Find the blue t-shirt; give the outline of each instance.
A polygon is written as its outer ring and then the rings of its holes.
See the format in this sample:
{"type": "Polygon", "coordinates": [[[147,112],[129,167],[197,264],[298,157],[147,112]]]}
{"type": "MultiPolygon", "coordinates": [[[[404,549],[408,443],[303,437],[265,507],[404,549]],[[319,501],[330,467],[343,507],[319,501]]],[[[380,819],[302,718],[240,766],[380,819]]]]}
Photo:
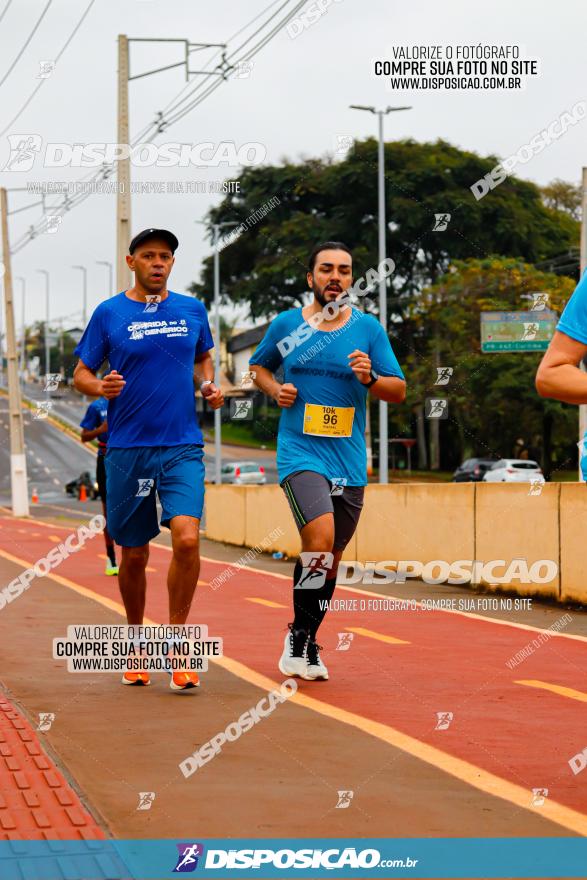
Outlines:
{"type": "Polygon", "coordinates": [[[310,470],[320,473],[329,480],[342,481],[342,485],[361,486],[367,484],[365,430],[367,389],[356,377],[349,365],[348,355],[357,348],[370,356],[373,370],[382,376],[404,377],[387,336],[378,320],[354,308],[344,325],[332,331],[315,330],[303,319],[301,307],[280,314],[272,323],[250,360],[251,369],[256,363],[274,372],[283,365],[285,383],[292,383],[299,392],[292,407],[282,409],[278,436],[277,463],[280,482],[295,471],[310,470]],[[316,411],[306,410],[306,404],[345,409],[345,413],[334,413],[339,424],[353,417],[350,436],[318,436],[314,433],[303,433],[310,417],[315,427],[316,411]]]}
{"type": "Polygon", "coordinates": [[[564,333],[568,336],[584,344],[587,344],[587,272],[585,272],[580,280],[564,310],[558,323],[556,329],[564,333]]]}
{"type": "MultiPolygon", "coordinates": [[[[80,423],[80,427],[89,430],[94,430],[100,426],[107,418],[108,401],[103,396],[89,404],[83,419],[80,423]]],[[[103,455],[109,436],[109,431],[99,434],[96,438],[99,444],[98,453],[103,455]]]]}
{"type": "Polygon", "coordinates": [[[209,351],[214,346],[204,305],[192,297],[169,291],[167,298],[153,306],[132,300],[123,292],[101,303],[95,311],[74,353],[94,372],[107,359],[111,370],[119,371],[126,383],[120,395],[108,401],[109,448],[121,448],[200,444],[204,441],[196,418],[193,375],[195,357],[209,351]]]}

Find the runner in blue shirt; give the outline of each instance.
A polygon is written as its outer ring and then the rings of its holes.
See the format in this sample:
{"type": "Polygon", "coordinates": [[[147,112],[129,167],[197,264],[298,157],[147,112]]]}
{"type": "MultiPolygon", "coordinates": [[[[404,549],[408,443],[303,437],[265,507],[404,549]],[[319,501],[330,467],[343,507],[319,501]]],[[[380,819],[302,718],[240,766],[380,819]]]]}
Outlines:
{"type": "Polygon", "coordinates": [[[278,668],[285,675],[297,675],[308,680],[329,678],[315,637],[335,589],[338,563],[357,526],[367,481],[365,431],[367,393],[387,402],[402,402],[405,397],[405,381],[384,329],[374,317],[352,307],[343,295],[352,285],[352,254],[342,242],[324,242],[315,248],[310,258],[307,282],[315,297],[310,305],[285,312],[277,316],[249,362],[258,387],[283,407],[278,430],[277,462],[279,478],[301,535],[302,553],[294,568],[293,615],[278,668]],[[284,377],[283,385],[274,378],[274,373],[282,366],[284,377]]]}
{"type": "MultiPolygon", "coordinates": [[[[108,401],[104,397],[100,397],[89,405],[80,424],[82,442],[90,442],[95,439],[98,441],[98,446],[96,466],[96,479],[102,503],[103,513],[107,524],[106,489],[105,454],[108,437],[107,414],[108,401]]],[[[118,575],[118,567],[116,563],[115,546],[106,524],[104,531],[104,536],[108,560],[106,564],[105,574],[111,576],[118,575]]]]}
{"type": "MultiPolygon", "coordinates": [[[[123,548],[118,580],[129,624],[142,624],[146,597],[146,572],[150,540],[159,533],[156,503],[156,493],[162,506],[161,524],[171,529],[173,553],[168,576],[170,624],[182,624],[187,620],[199,574],[199,526],[203,508],[204,488],[203,438],[195,413],[194,374],[200,382],[202,393],[213,410],[222,406],[223,394],[214,384],[214,367],[210,353],[213,343],[204,306],[193,298],[167,290],[167,280],[173,265],[178,239],[168,230],[146,229],[131,241],[126,263],[135,274],[135,286],[101,303],[95,311],[75,352],[80,358],[74,373],[75,388],[86,394],[108,399],[108,443],[105,460],[107,485],[107,523],[113,539],[123,548]],[[102,379],[97,379],[96,372],[106,359],[111,371],[102,379]]],[[[169,685],[176,691],[200,685],[196,672],[175,671],[169,685]]],[[[150,684],[147,672],[125,672],[123,684],[150,684]]]]}
{"type": "MultiPolygon", "coordinates": [[[[585,272],[565,308],[549,346],[543,357],[536,375],[536,388],[541,396],[576,405],[587,404],[587,374],[579,369],[580,363],[587,354],[587,272],[585,272]]],[[[587,481],[587,432],[581,441],[579,457],[583,481],[587,481]]]]}

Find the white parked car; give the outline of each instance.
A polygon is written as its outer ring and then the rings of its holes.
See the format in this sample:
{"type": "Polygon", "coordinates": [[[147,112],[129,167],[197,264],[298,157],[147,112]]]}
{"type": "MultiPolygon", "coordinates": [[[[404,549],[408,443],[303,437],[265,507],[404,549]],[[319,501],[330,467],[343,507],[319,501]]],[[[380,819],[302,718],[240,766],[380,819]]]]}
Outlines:
{"type": "Polygon", "coordinates": [[[264,467],[252,461],[238,461],[224,464],[221,470],[221,476],[222,482],[230,483],[239,485],[246,484],[256,484],[260,485],[266,483],[266,477],[264,467]]]}
{"type": "Polygon", "coordinates": [[[533,481],[546,482],[541,469],[537,462],[531,460],[509,459],[501,459],[493,464],[486,472],[482,481],[491,482],[529,482],[533,481]]]}

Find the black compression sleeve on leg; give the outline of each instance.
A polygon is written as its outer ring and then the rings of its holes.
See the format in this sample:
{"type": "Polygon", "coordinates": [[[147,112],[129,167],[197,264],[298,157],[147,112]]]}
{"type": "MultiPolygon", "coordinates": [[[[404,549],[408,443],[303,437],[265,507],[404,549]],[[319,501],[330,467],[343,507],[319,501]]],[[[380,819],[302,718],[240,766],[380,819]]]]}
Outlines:
{"type": "Polygon", "coordinates": [[[312,591],[314,595],[310,619],[311,619],[310,634],[313,641],[316,637],[317,631],[327,612],[326,602],[329,603],[334,593],[336,585],[336,577],[326,579],[325,583],[320,589],[312,591]]]}
{"type": "Polygon", "coordinates": [[[293,597],[294,619],[293,626],[294,630],[303,630],[308,632],[310,628],[310,619],[307,612],[307,594],[312,591],[296,587],[302,575],[303,567],[299,557],[295,565],[293,577],[293,597]]]}

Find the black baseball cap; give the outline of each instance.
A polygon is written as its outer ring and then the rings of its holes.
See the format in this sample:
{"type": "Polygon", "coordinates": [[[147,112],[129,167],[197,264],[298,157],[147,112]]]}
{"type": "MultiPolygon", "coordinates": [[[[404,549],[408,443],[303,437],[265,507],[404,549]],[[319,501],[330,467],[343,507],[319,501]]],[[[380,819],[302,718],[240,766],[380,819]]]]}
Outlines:
{"type": "Polygon", "coordinates": [[[132,240],[129,246],[129,253],[133,254],[136,248],[146,240],[157,237],[165,240],[169,245],[172,252],[174,254],[179,244],[177,237],[170,231],[162,229],[149,228],[138,233],[132,240]]]}

